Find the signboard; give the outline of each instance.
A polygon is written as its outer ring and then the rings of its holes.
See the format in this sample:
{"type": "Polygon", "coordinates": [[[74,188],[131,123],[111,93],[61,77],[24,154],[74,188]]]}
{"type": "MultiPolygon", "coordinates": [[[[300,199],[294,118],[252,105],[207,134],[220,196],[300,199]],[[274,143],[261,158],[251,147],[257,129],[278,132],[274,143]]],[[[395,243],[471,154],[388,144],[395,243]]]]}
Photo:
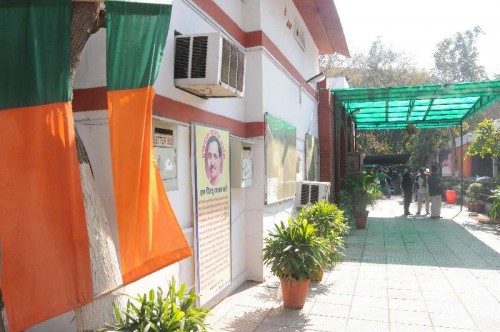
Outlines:
{"type": "Polygon", "coordinates": [[[230,284],[231,279],[230,194],[230,177],[229,132],[204,126],[197,124],[193,124],[194,142],[195,184],[195,200],[196,206],[195,211],[196,251],[197,291],[199,295],[199,305],[202,306],[213,298],[221,291],[230,284]]]}

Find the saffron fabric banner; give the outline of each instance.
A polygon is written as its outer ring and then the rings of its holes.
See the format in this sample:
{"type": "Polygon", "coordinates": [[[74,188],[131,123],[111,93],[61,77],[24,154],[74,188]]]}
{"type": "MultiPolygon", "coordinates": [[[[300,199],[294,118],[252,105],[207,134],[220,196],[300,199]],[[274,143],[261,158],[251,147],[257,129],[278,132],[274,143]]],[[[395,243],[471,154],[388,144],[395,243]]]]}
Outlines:
{"type": "Polygon", "coordinates": [[[195,229],[196,233],[197,283],[197,290],[199,294],[199,305],[203,306],[231,283],[231,219],[230,208],[231,204],[230,183],[229,132],[197,124],[193,124],[195,165],[196,221],[195,229]]]}
{"type": "Polygon", "coordinates": [[[70,97],[70,44],[71,0],[3,0],[0,5],[0,104],[0,227],[2,276],[0,285],[7,315],[9,331],[19,331],[85,304],[92,299],[89,248],[81,183],[78,163],[70,97]]]}
{"type": "Polygon", "coordinates": [[[152,140],[152,103],[155,93],[152,86],[157,76],[166,40],[172,7],[168,5],[107,1],[107,67],[108,101],[113,177],[123,279],[125,283],[129,283],[191,255],[190,249],[167,197],[154,155],[152,140]]]}

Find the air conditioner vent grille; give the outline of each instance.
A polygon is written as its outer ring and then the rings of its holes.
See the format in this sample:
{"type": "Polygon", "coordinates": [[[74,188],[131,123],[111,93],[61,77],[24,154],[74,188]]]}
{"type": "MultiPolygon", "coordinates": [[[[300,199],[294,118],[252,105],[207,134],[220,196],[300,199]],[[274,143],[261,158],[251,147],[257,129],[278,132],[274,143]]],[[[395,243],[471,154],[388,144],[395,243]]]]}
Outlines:
{"type": "Polygon", "coordinates": [[[174,74],[174,79],[179,79],[188,78],[189,70],[189,65],[190,43],[190,37],[182,38],[176,38],[176,42],[174,74]]]}
{"type": "Polygon", "coordinates": [[[238,50],[237,49],[238,61],[237,80],[236,87],[239,91],[243,91],[244,81],[245,68],[244,63],[245,59],[245,55],[242,51],[238,50]]]}
{"type": "Polygon", "coordinates": [[[230,69],[231,53],[231,44],[225,39],[223,39],[222,53],[221,66],[221,81],[227,84],[229,84],[230,69]]]}
{"type": "Polygon", "coordinates": [[[317,185],[311,185],[310,190],[311,191],[310,196],[310,202],[312,203],[316,203],[319,199],[319,186],[317,185]]]}
{"type": "Polygon", "coordinates": [[[300,201],[301,205],[303,205],[309,203],[309,192],[310,186],[305,184],[304,183],[301,187],[301,192],[300,201]]]}
{"type": "Polygon", "coordinates": [[[238,68],[238,57],[237,50],[235,46],[232,46],[231,49],[230,68],[229,85],[233,87],[236,87],[238,68]]]}
{"type": "Polygon", "coordinates": [[[204,36],[197,37],[193,37],[192,56],[191,78],[206,78],[207,61],[207,57],[208,37],[204,36]]]}

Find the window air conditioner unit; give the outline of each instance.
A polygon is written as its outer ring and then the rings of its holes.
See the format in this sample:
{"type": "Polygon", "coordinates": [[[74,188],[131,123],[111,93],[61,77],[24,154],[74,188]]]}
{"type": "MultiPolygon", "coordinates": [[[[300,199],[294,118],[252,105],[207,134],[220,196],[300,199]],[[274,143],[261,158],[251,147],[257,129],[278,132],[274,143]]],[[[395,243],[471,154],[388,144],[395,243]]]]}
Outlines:
{"type": "Polygon", "coordinates": [[[209,34],[187,35],[179,35],[175,37],[175,53],[174,82],[175,86],[185,91],[201,97],[244,97],[244,91],[245,70],[246,60],[246,54],[236,46],[225,38],[219,33],[207,33],[209,34]]]}
{"type": "Polygon", "coordinates": [[[321,182],[305,181],[297,182],[296,195],[296,206],[299,208],[304,206],[308,204],[313,204],[320,200],[328,201],[330,193],[330,182],[321,182]]]}

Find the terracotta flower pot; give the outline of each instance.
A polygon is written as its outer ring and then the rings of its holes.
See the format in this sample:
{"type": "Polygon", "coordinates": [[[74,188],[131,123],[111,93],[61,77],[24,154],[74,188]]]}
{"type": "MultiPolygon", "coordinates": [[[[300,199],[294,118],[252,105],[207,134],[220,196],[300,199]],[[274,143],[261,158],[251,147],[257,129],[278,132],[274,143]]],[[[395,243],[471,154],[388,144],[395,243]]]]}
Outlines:
{"type": "Polygon", "coordinates": [[[358,211],[354,213],[354,217],[356,221],[356,225],[358,229],[363,229],[366,227],[368,215],[368,211],[358,211]]]}
{"type": "Polygon", "coordinates": [[[280,278],[283,298],[283,303],[285,308],[294,309],[300,309],[304,306],[308,290],[309,283],[309,279],[298,281],[294,279],[286,279],[280,278]]]}
{"type": "Polygon", "coordinates": [[[475,203],[476,212],[480,213],[484,213],[485,211],[485,204],[481,203],[475,203]]]}

